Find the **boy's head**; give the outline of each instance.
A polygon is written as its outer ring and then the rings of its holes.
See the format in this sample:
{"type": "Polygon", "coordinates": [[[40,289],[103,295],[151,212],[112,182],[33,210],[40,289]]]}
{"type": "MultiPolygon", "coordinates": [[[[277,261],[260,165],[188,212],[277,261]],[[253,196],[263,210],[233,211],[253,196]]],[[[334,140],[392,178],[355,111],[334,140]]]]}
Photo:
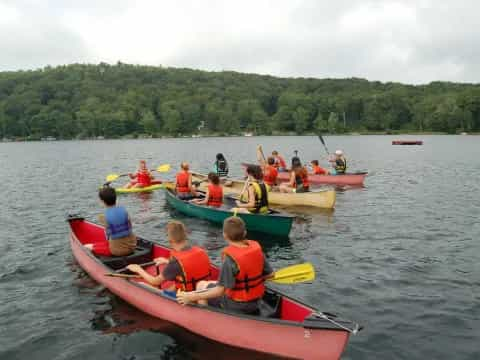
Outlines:
{"type": "Polygon", "coordinates": [[[272,155],[275,156],[279,155],[278,154],[278,151],[274,150],[273,152],[272,150],[272,155]]]}
{"type": "Polygon", "coordinates": [[[183,223],[179,221],[173,220],[168,222],[167,227],[167,235],[169,240],[171,244],[179,244],[184,242],[187,241],[187,234],[186,229],[183,223]]]}
{"type": "Polygon", "coordinates": [[[220,179],[218,175],[216,173],[212,172],[211,171],[208,175],[208,180],[212,183],[216,185],[218,185],[220,183],[220,179]]]}
{"type": "Polygon", "coordinates": [[[182,162],[181,164],[181,168],[182,170],[187,171],[189,170],[189,166],[188,162],[182,162]]]}
{"type": "Polygon", "coordinates": [[[291,162],[292,168],[297,168],[302,166],[301,162],[299,158],[295,156],[296,157],[293,157],[291,162]]]}
{"type": "Polygon", "coordinates": [[[223,231],[224,237],[227,241],[237,242],[245,240],[247,234],[245,224],[241,218],[232,216],[228,218],[224,221],[223,227],[223,231]]]}
{"type": "Polygon", "coordinates": [[[218,153],[216,156],[216,160],[221,161],[225,161],[225,158],[223,154],[222,153],[218,153]]]}
{"type": "Polygon", "coordinates": [[[273,165],[275,164],[275,160],[273,156],[272,158],[271,156],[267,158],[267,161],[268,165],[273,165]]]}
{"type": "Polygon", "coordinates": [[[263,174],[262,170],[260,166],[251,164],[252,165],[248,165],[246,170],[247,174],[253,177],[254,179],[259,181],[263,179],[263,174]]]}
{"type": "Polygon", "coordinates": [[[312,160],[311,163],[313,166],[319,166],[319,161],[317,160],[312,160]]]}
{"type": "Polygon", "coordinates": [[[139,163],[140,170],[141,169],[143,170],[147,168],[146,163],[146,161],[144,160],[140,160],[139,163]]]}
{"type": "Polygon", "coordinates": [[[114,206],[116,203],[116,194],[115,189],[108,186],[103,186],[99,191],[99,197],[102,202],[107,206],[114,206]]]}

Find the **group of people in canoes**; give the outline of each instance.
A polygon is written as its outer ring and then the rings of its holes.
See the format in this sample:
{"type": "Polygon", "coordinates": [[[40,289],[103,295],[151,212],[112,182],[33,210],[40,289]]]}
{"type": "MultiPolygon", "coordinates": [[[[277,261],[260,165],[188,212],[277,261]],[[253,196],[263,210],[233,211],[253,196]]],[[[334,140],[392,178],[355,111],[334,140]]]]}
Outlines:
{"type": "MultiPolygon", "coordinates": [[[[222,263],[217,281],[211,280],[211,265],[208,254],[203,248],[193,245],[189,242],[186,229],[183,223],[175,220],[168,222],[166,229],[167,236],[170,246],[170,258],[161,257],[154,259],[156,266],[164,266],[158,275],[152,275],[137,264],[128,265],[128,270],[139,275],[148,283],[153,286],[160,286],[166,295],[176,298],[180,304],[196,303],[218,307],[228,311],[250,314],[259,314],[259,300],[263,297],[265,290],[264,281],[274,276],[273,271],[266,258],[259,243],[248,239],[245,224],[241,218],[233,216],[225,220],[223,226],[223,236],[228,245],[221,251],[222,263]]],[[[132,224],[129,216],[125,208],[116,204],[116,193],[113,188],[106,186],[99,190],[99,197],[105,208],[104,214],[100,217],[105,229],[107,237],[105,241],[84,245],[95,254],[105,256],[125,256],[133,253],[136,247],[137,239],[132,230],[132,224]]]]}

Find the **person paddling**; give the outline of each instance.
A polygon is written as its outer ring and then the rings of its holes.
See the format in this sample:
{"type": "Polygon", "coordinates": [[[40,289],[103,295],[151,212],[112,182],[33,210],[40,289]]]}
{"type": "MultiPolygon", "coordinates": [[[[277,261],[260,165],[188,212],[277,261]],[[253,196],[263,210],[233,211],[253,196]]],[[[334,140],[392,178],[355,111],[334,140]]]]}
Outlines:
{"type": "Polygon", "coordinates": [[[240,201],[236,201],[237,207],[232,210],[234,211],[248,213],[256,213],[265,214],[269,212],[268,195],[268,190],[263,180],[263,173],[260,166],[256,165],[248,165],[246,170],[247,176],[246,184],[247,188],[247,195],[245,198],[244,194],[241,194],[240,201]]]}
{"type": "Polygon", "coordinates": [[[148,169],[147,165],[145,160],[139,160],[139,167],[136,173],[129,173],[128,175],[131,180],[125,187],[128,188],[137,188],[147,187],[152,185],[152,181],[154,177],[148,169]]]}
{"type": "Polygon", "coordinates": [[[229,171],[228,164],[223,154],[219,152],[216,156],[216,160],[214,164],[214,171],[220,178],[224,178],[228,176],[229,171]]]}
{"type": "Polygon", "coordinates": [[[103,214],[99,216],[99,220],[105,228],[106,234],[106,240],[101,242],[84,245],[96,255],[109,256],[125,256],[131,254],[135,250],[137,243],[137,237],[133,234],[131,221],[125,207],[116,205],[116,194],[115,189],[105,186],[99,190],[98,196],[102,203],[106,208],[103,214]]]}
{"type": "Polygon", "coordinates": [[[290,175],[290,179],[289,182],[283,183],[280,186],[280,191],[287,193],[294,192],[301,193],[309,191],[309,185],[308,172],[306,168],[302,165],[300,159],[297,157],[292,157],[292,167],[290,175]]]}
{"type": "Polygon", "coordinates": [[[272,150],[272,155],[275,161],[274,166],[276,167],[279,172],[283,172],[287,171],[286,167],[286,163],[284,159],[281,155],[279,155],[278,151],[274,150],[273,152],[272,150]]]}
{"type": "Polygon", "coordinates": [[[190,201],[199,205],[206,205],[214,207],[218,207],[222,206],[223,202],[223,189],[220,183],[220,178],[216,173],[210,172],[208,175],[208,185],[207,190],[203,199],[194,199],[190,201]]]}
{"type": "Polygon", "coordinates": [[[205,305],[220,307],[228,311],[254,315],[259,314],[259,303],[265,292],[265,280],[274,277],[274,273],[263,252],[259,242],[246,239],[246,230],[244,221],[238,217],[229,217],[224,221],[223,230],[223,235],[228,245],[222,252],[222,263],[218,281],[202,281],[198,283],[197,288],[198,292],[177,292],[177,301],[183,305],[195,302],[205,305]]]}
{"type": "Polygon", "coordinates": [[[317,160],[313,160],[311,161],[312,171],[313,175],[328,175],[329,173],[329,171],[319,166],[319,161],[317,160]]]}
{"type": "Polygon", "coordinates": [[[203,248],[196,246],[192,246],[187,239],[187,233],[184,224],[179,221],[170,221],[167,225],[167,234],[171,249],[169,259],[161,257],[154,259],[157,265],[166,265],[158,276],[154,276],[145,271],[142,267],[136,264],[131,264],[127,266],[128,270],[139,275],[150,284],[156,286],[160,285],[165,281],[173,281],[176,282],[166,289],[168,291],[174,291],[174,293],[168,295],[175,295],[176,290],[190,291],[195,290],[196,286],[199,281],[210,279],[210,261],[206,252],[203,248]]]}
{"type": "Polygon", "coordinates": [[[346,159],[342,150],[336,150],[335,153],[335,157],[331,160],[329,161],[333,164],[332,165],[334,168],[331,172],[332,175],[341,175],[346,173],[347,167],[347,163],[346,159]]]}
{"type": "Polygon", "coordinates": [[[271,187],[277,185],[277,182],[278,172],[274,165],[275,165],[275,159],[272,157],[268,157],[267,162],[263,169],[264,177],[264,182],[271,187]]]}
{"type": "Polygon", "coordinates": [[[181,171],[176,174],[176,193],[177,197],[183,200],[189,200],[195,197],[195,190],[192,185],[192,175],[189,170],[189,164],[186,162],[181,162],[181,171]]]}

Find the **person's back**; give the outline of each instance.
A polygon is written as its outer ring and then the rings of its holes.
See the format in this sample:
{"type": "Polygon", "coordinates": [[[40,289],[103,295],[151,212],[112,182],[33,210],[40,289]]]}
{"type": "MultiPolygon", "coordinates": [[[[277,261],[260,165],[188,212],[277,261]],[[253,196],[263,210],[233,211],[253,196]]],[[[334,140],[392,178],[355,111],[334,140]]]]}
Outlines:
{"type": "Polygon", "coordinates": [[[222,206],[223,202],[223,189],[221,185],[219,184],[210,183],[208,186],[208,190],[209,196],[207,204],[209,206],[218,207],[222,206]]]}
{"type": "Polygon", "coordinates": [[[327,170],[319,166],[319,164],[318,160],[312,160],[311,162],[313,174],[316,175],[326,175],[328,174],[327,170]]]}
{"type": "Polygon", "coordinates": [[[296,192],[300,193],[301,192],[308,192],[310,184],[309,186],[308,172],[306,168],[302,166],[301,166],[294,168],[295,178],[295,184],[296,192]]]}
{"type": "Polygon", "coordinates": [[[254,188],[255,203],[255,207],[247,209],[252,213],[258,213],[263,214],[268,213],[269,209],[268,198],[268,191],[264,182],[251,181],[253,182],[249,185],[254,188]]]}
{"type": "Polygon", "coordinates": [[[334,164],[334,174],[341,175],[341,174],[345,174],[347,170],[347,164],[346,159],[342,150],[336,150],[335,153],[335,159],[333,160],[334,164]]]}
{"type": "Polygon", "coordinates": [[[214,166],[214,170],[217,175],[221,178],[223,177],[227,177],[229,172],[228,164],[223,154],[220,153],[216,155],[216,160],[214,166]]]}
{"type": "Polygon", "coordinates": [[[176,174],[176,192],[177,196],[181,199],[187,200],[193,198],[192,179],[191,173],[189,171],[189,167],[188,163],[184,162],[181,165],[181,171],[176,174]]]}
{"type": "Polygon", "coordinates": [[[264,181],[267,185],[272,186],[276,185],[277,183],[278,172],[274,165],[275,161],[273,157],[269,157],[267,160],[267,165],[265,166],[264,175],[264,181]]]}

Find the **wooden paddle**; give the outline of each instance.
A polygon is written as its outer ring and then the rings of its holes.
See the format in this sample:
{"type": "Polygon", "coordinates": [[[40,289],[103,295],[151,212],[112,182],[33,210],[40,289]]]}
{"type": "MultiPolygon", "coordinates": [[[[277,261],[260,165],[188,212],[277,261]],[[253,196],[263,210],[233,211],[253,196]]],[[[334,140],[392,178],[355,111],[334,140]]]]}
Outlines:
{"type": "MultiPolygon", "coordinates": [[[[124,177],[129,175],[129,173],[124,173],[126,174],[110,174],[106,176],[106,179],[107,183],[110,183],[116,180],[121,177],[124,177]]],[[[170,164],[163,164],[154,169],[150,170],[152,171],[161,172],[167,172],[170,170],[171,166],[170,164]]]]}
{"type": "MultiPolygon", "coordinates": [[[[275,283],[282,284],[293,284],[313,281],[315,278],[315,272],[312,263],[304,263],[286,267],[279,270],[274,273],[275,274],[273,278],[267,280],[275,283]]],[[[106,272],[105,276],[125,278],[140,278],[140,276],[135,274],[108,273],[107,273],[106,272]]]]}
{"type": "Polygon", "coordinates": [[[328,156],[329,154],[330,156],[330,154],[327,147],[325,142],[322,136],[323,135],[318,135],[318,137],[323,145],[328,156]]]}

